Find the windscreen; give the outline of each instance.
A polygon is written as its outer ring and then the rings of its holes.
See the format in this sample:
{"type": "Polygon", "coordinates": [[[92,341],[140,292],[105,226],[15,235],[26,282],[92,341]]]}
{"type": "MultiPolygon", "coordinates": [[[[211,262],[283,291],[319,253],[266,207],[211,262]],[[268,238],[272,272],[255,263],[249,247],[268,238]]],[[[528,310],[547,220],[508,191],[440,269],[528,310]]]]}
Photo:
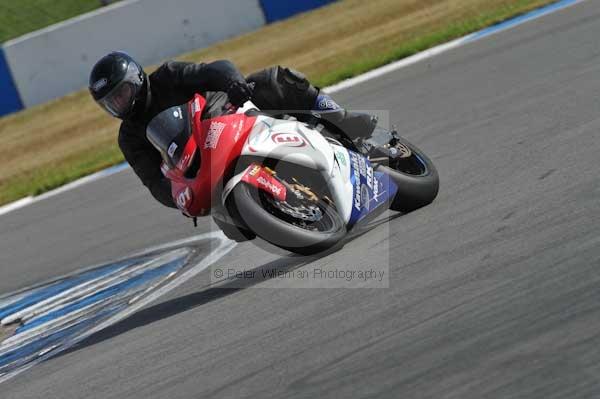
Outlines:
{"type": "Polygon", "coordinates": [[[191,136],[191,123],[189,114],[187,104],[172,107],[160,113],[153,118],[148,125],[146,131],[146,135],[148,139],[161,154],[164,161],[172,168],[178,163],[183,153],[186,144],[191,136]]]}

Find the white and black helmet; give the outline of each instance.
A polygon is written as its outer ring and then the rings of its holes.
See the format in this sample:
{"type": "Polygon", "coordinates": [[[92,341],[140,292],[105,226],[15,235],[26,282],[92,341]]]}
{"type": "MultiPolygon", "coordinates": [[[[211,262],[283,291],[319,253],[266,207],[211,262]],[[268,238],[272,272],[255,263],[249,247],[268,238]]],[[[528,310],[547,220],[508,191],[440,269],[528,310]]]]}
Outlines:
{"type": "Polygon", "coordinates": [[[146,98],[145,87],[147,90],[147,77],[142,68],[134,59],[124,52],[112,52],[99,60],[94,66],[90,74],[89,85],[90,92],[95,101],[104,109],[113,116],[121,119],[130,115],[137,103],[146,98]]]}

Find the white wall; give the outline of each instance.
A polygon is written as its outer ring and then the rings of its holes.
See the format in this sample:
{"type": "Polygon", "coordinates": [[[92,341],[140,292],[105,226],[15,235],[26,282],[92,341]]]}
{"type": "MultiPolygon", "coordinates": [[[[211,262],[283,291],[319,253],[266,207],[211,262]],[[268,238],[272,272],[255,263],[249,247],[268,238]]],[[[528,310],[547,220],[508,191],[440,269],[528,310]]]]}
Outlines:
{"type": "Polygon", "coordinates": [[[230,37],[259,28],[266,23],[258,0],[126,0],[8,42],[3,46],[13,77],[25,107],[41,103],[77,90],[87,85],[88,76],[92,66],[100,57],[113,50],[124,50],[144,65],[155,64],[162,60],[192,50],[204,47],[230,37]]]}

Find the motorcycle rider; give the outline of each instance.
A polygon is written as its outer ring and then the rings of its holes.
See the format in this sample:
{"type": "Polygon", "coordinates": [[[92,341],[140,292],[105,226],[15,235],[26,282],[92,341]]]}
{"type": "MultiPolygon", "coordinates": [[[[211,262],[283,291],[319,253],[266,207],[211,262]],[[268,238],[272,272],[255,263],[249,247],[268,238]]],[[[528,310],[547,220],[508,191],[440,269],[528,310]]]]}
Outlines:
{"type": "Polygon", "coordinates": [[[315,87],[299,72],[279,66],[268,68],[252,74],[245,78],[230,61],[224,60],[200,64],[172,61],[166,62],[148,76],[140,64],[125,52],[112,52],[98,60],[92,69],[89,80],[89,90],[95,101],[112,116],[122,120],[118,138],[118,144],[126,160],[143,183],[157,200],[165,206],[176,208],[171,193],[170,181],[163,176],[160,167],[162,160],[161,155],[146,138],[146,126],[151,119],[165,109],[188,102],[197,93],[201,93],[207,100],[207,113],[218,113],[227,102],[238,107],[250,99],[262,110],[289,110],[306,111],[313,110],[337,125],[344,131],[355,131],[359,134],[370,134],[376,123],[375,119],[367,115],[350,113],[341,108],[328,96],[315,87]]]}

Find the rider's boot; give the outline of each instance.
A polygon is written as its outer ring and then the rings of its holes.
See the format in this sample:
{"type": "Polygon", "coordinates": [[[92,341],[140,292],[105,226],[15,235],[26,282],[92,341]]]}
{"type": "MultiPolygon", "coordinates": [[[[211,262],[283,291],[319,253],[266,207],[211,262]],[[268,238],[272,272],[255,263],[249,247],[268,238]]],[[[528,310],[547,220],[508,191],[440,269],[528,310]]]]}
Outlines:
{"type": "Polygon", "coordinates": [[[379,121],[376,116],[363,113],[348,111],[342,108],[327,94],[319,92],[313,108],[312,112],[316,112],[320,119],[328,121],[330,125],[336,126],[339,130],[338,134],[343,135],[350,139],[359,151],[370,158],[384,164],[402,159],[410,155],[410,151],[406,150],[404,146],[396,147],[399,137],[395,130],[389,132],[393,140],[386,145],[380,145],[373,140],[369,140],[379,121]]]}
{"type": "Polygon", "coordinates": [[[292,69],[281,66],[275,66],[253,73],[247,77],[247,81],[253,85],[253,101],[263,110],[275,115],[282,113],[276,110],[287,110],[296,116],[304,119],[311,119],[313,115],[306,115],[304,111],[309,111],[338,129],[338,134],[343,134],[353,140],[359,138],[366,138],[370,137],[377,123],[377,119],[370,115],[348,111],[340,107],[332,98],[310,83],[305,75],[292,69]]]}
{"type": "Polygon", "coordinates": [[[377,124],[378,120],[376,116],[357,112],[349,111],[341,107],[327,94],[319,92],[312,110],[317,116],[326,121],[331,125],[335,126],[340,132],[353,141],[360,138],[366,139],[371,136],[377,124]]]}

